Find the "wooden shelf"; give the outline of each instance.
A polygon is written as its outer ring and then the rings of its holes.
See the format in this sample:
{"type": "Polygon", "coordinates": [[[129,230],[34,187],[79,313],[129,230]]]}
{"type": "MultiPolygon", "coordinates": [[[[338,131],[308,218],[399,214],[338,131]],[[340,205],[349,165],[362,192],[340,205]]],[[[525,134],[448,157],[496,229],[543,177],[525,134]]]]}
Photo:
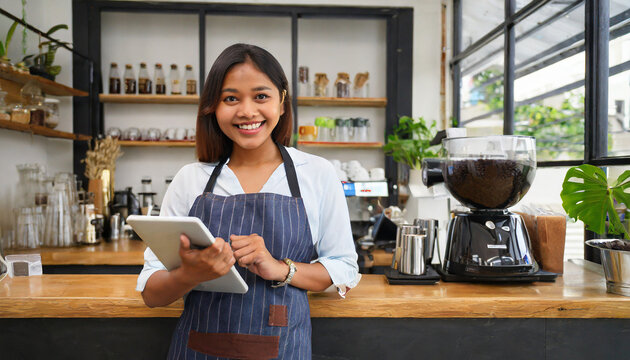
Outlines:
{"type": "Polygon", "coordinates": [[[298,97],[298,105],[303,106],[323,106],[346,107],[386,107],[387,103],[387,98],[345,98],[323,97],[298,97]]]}
{"type": "Polygon", "coordinates": [[[66,86],[39,76],[22,73],[6,67],[0,67],[0,78],[23,85],[32,80],[36,81],[39,85],[42,91],[46,94],[58,96],[89,96],[88,92],[83,91],[66,86]]]}
{"type": "Polygon", "coordinates": [[[120,140],[119,143],[121,146],[134,147],[195,147],[196,141],[136,141],[120,140]]]}
{"type": "Polygon", "coordinates": [[[91,139],[91,136],[84,135],[65,132],[51,129],[44,126],[25,124],[9,121],[4,120],[0,120],[0,128],[5,129],[19,131],[52,138],[58,138],[74,140],[81,140],[83,141],[91,139]]]}
{"type": "Polygon", "coordinates": [[[306,141],[298,141],[298,146],[312,147],[329,148],[372,148],[374,149],[383,147],[383,143],[379,142],[328,142],[306,141]]]}
{"type": "Polygon", "coordinates": [[[198,104],[199,100],[199,95],[151,95],[139,94],[135,95],[117,94],[99,94],[99,100],[104,103],[128,103],[151,104],[198,104]]]}

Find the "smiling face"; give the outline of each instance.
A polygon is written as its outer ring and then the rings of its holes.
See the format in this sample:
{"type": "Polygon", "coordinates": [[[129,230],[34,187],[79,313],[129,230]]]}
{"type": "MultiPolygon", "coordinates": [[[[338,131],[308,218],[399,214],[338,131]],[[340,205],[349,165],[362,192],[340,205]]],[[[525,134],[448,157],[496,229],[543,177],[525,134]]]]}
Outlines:
{"type": "Polygon", "coordinates": [[[262,145],[274,144],[271,135],[278,122],[280,117],[284,112],[283,95],[270,79],[250,61],[246,61],[231,68],[225,76],[221,90],[220,100],[215,112],[217,122],[222,132],[233,141],[234,149],[252,150],[259,149],[262,145]]]}

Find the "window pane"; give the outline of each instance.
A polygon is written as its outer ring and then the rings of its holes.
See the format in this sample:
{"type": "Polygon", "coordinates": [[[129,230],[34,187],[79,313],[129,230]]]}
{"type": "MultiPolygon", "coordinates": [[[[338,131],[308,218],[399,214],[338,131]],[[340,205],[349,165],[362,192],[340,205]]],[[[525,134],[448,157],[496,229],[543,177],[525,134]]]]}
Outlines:
{"type": "Polygon", "coordinates": [[[583,47],[584,35],[584,5],[580,4],[567,10],[570,3],[559,3],[551,2],[515,26],[517,35],[515,63],[515,134],[534,136],[537,141],[537,161],[579,160],[584,158],[584,92],[585,58],[583,47]],[[556,16],[554,21],[546,22],[548,18],[556,16]],[[545,21],[547,26],[535,27],[545,21]],[[558,17],[557,13],[563,13],[563,17],[558,17]]]}
{"type": "Polygon", "coordinates": [[[504,0],[486,0],[482,1],[466,0],[462,0],[462,50],[464,50],[473,43],[485,35],[504,21],[504,0]]]}
{"type": "Polygon", "coordinates": [[[628,24],[628,17],[622,14],[630,11],[630,0],[612,0],[610,4],[611,24],[611,32],[609,46],[609,61],[610,67],[608,113],[608,138],[607,155],[611,157],[622,156],[630,156],[630,32],[628,24]]]}
{"type": "Polygon", "coordinates": [[[503,134],[503,52],[501,48],[503,44],[503,36],[501,36],[462,61],[461,105],[461,112],[462,126],[469,128],[469,135],[503,134]]]}

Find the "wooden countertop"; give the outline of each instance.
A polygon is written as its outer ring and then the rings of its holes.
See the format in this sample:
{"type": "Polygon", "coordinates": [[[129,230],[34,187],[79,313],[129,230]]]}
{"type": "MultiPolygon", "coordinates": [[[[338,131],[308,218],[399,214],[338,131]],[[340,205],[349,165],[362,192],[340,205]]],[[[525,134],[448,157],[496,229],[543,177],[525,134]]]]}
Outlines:
{"type": "MultiPolygon", "coordinates": [[[[341,299],[335,292],[309,293],[311,317],[351,317],[420,318],[630,318],[630,297],[606,293],[604,276],[572,263],[565,263],[565,275],[553,283],[513,284],[506,285],[488,284],[451,283],[440,282],[435,285],[389,285],[383,275],[364,275],[359,285],[347,294],[347,299],[341,299]]],[[[182,311],[183,301],[178,301],[166,307],[150,309],[144,305],[140,294],[134,290],[136,282],[136,275],[45,275],[29,277],[6,278],[0,282],[0,318],[53,318],[178,317],[182,311]]]]}
{"type": "Polygon", "coordinates": [[[7,250],[6,254],[18,254],[37,253],[41,254],[42,262],[43,265],[144,265],[144,252],[146,245],[141,241],[124,238],[117,241],[109,242],[102,242],[96,245],[85,245],[63,248],[43,248],[23,250],[7,250]]]}

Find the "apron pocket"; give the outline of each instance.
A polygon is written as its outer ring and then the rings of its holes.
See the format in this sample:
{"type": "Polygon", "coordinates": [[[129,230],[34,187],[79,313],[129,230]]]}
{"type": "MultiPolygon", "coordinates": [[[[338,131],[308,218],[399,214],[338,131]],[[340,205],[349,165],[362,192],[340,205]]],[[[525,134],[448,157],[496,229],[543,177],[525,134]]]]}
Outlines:
{"type": "Polygon", "coordinates": [[[278,357],[279,345],[279,336],[270,336],[230,333],[203,333],[192,330],[189,332],[188,347],[193,350],[212,356],[239,359],[271,359],[278,357]]]}
{"type": "Polygon", "coordinates": [[[269,310],[269,317],[268,326],[277,326],[284,327],[288,326],[288,322],[287,307],[286,305],[270,305],[269,310]]]}

